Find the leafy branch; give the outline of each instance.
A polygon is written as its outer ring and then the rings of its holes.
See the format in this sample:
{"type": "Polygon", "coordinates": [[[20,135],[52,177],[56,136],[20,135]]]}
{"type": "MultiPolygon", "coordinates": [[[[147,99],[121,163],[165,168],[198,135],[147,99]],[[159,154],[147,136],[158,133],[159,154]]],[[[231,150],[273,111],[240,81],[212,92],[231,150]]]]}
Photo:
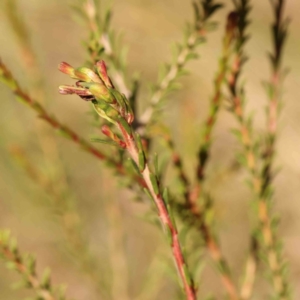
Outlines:
{"type": "Polygon", "coordinates": [[[219,62],[219,67],[217,72],[215,76],[214,85],[214,92],[212,97],[210,101],[210,106],[208,116],[205,122],[203,130],[202,139],[198,152],[198,163],[196,169],[196,175],[197,183],[193,191],[189,200],[191,206],[195,206],[197,201],[203,192],[203,182],[205,178],[205,169],[209,158],[212,140],[212,131],[216,122],[222,99],[223,99],[222,87],[228,70],[228,65],[230,57],[231,52],[230,52],[233,41],[234,41],[238,17],[235,11],[234,11],[229,14],[227,18],[227,22],[225,32],[223,39],[223,45],[221,58],[219,62]]]}
{"type": "Polygon", "coordinates": [[[75,199],[69,199],[57,191],[55,184],[46,176],[42,173],[40,169],[32,163],[21,148],[17,146],[10,147],[10,153],[18,165],[25,171],[29,178],[42,189],[49,199],[49,203],[54,215],[58,220],[59,225],[62,229],[67,243],[67,247],[71,254],[71,255],[75,257],[79,268],[89,277],[93,280],[100,295],[104,296],[107,291],[107,284],[103,275],[102,274],[101,265],[92,254],[89,247],[89,241],[88,241],[83,228],[83,221],[73,200],[75,199]]]}
{"type": "Polygon", "coordinates": [[[46,269],[43,273],[41,278],[38,277],[36,270],[36,262],[34,257],[29,255],[26,256],[21,254],[18,248],[16,240],[10,237],[9,231],[5,231],[1,230],[0,233],[0,257],[5,261],[8,268],[16,271],[21,274],[23,280],[15,285],[19,288],[24,287],[30,288],[36,292],[37,298],[35,299],[52,300],[67,300],[63,289],[59,288],[54,288],[51,283],[50,272],[46,269]]]}
{"type": "Polygon", "coordinates": [[[161,102],[172,89],[178,77],[184,74],[184,69],[188,61],[194,59],[198,58],[198,54],[195,51],[198,46],[204,43],[208,31],[214,27],[214,23],[211,23],[211,18],[217,10],[223,6],[213,0],[205,0],[201,1],[194,1],[193,4],[195,16],[194,24],[186,26],[187,28],[183,43],[177,45],[177,49],[174,61],[170,64],[166,64],[164,71],[160,76],[158,81],[153,90],[153,93],[148,104],[150,105],[136,121],[140,133],[144,127],[150,125],[153,120],[156,111],[161,102]]]}
{"type": "MultiPolygon", "coordinates": [[[[88,242],[85,237],[82,229],[83,225],[80,215],[76,206],[74,196],[68,188],[67,177],[59,155],[59,150],[51,128],[44,126],[39,126],[44,124],[39,123],[36,127],[38,138],[42,148],[47,165],[55,166],[54,176],[43,174],[39,168],[30,160],[19,146],[10,147],[10,153],[18,164],[35,183],[42,188],[45,193],[51,200],[50,204],[54,215],[58,217],[59,224],[62,228],[67,242],[67,246],[71,253],[75,256],[79,266],[95,283],[100,294],[103,294],[107,285],[104,284],[98,263],[89,251],[88,242]]],[[[45,87],[43,77],[41,73],[35,52],[32,46],[30,32],[24,18],[15,0],[10,0],[6,2],[6,13],[11,27],[18,41],[20,52],[22,57],[21,61],[30,81],[30,92],[37,98],[39,103],[46,103],[45,87]]]]}
{"type": "Polygon", "coordinates": [[[259,225],[260,229],[259,234],[263,250],[271,272],[271,276],[275,294],[278,299],[289,299],[289,294],[288,281],[285,270],[285,264],[283,260],[280,243],[277,236],[277,229],[275,220],[272,216],[271,211],[271,207],[272,189],[271,182],[273,175],[271,171],[273,162],[277,123],[277,111],[279,103],[279,97],[280,91],[279,87],[280,65],[282,50],[287,32],[287,21],[282,21],[283,7],[283,1],[272,1],[274,11],[275,21],[272,26],[273,36],[274,54],[270,55],[273,71],[271,82],[267,85],[269,93],[268,126],[267,149],[263,158],[263,170],[260,169],[260,158],[256,142],[254,140],[252,119],[245,116],[245,98],[243,88],[238,86],[238,81],[242,66],[246,58],[243,51],[243,47],[247,39],[245,32],[246,27],[248,23],[247,14],[250,9],[248,1],[244,0],[240,4],[241,14],[239,29],[239,38],[236,50],[236,56],[228,82],[230,92],[232,101],[232,110],[240,126],[235,133],[244,146],[244,153],[241,159],[251,174],[251,185],[258,202],[258,206],[257,211],[260,224],[259,225]]]}
{"type": "Polygon", "coordinates": [[[162,188],[155,173],[151,171],[145,155],[141,140],[138,134],[133,131],[132,125],[134,116],[128,100],[125,95],[116,90],[110,78],[108,77],[105,63],[101,61],[96,64],[95,68],[97,73],[90,69],[86,68],[75,69],[65,63],[61,63],[60,67],[60,71],[67,74],[71,77],[78,80],[75,87],[71,86],[60,86],[59,90],[62,95],[72,94],[76,94],[85,100],[91,101],[96,111],[101,117],[114,124],[119,133],[117,134],[112,131],[109,126],[105,125],[101,128],[104,134],[122,148],[127,150],[128,154],[136,166],[137,170],[146,183],[145,191],[154,202],[157,209],[158,216],[162,224],[172,250],[173,257],[174,257],[179,274],[182,281],[187,299],[192,300],[196,299],[196,291],[193,280],[190,276],[182,251],[178,236],[178,232],[168,202],[168,193],[166,189],[162,193],[162,188]]]}
{"type": "Polygon", "coordinates": [[[90,37],[87,43],[87,48],[92,65],[94,64],[105,56],[105,57],[113,68],[112,73],[112,77],[120,90],[128,99],[131,98],[133,91],[128,86],[125,77],[125,64],[123,60],[124,55],[120,55],[116,53],[115,34],[110,27],[110,24],[112,15],[112,11],[108,8],[101,16],[99,9],[100,4],[98,0],[77,0],[72,6],[76,13],[84,20],[88,27],[90,32],[90,37]]]}

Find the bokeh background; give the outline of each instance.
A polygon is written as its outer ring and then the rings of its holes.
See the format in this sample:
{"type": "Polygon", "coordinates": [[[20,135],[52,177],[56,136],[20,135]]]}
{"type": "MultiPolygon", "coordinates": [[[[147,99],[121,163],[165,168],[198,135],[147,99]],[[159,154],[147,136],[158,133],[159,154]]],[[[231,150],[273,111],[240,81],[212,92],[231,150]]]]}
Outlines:
{"type": "MultiPolygon", "coordinates": [[[[55,208],[61,204],[52,201],[51,196],[32,180],[16,160],[20,153],[47,177],[58,178],[57,187],[67,185],[69,190],[65,206],[70,207],[77,206],[83,220],[84,235],[102,271],[100,275],[108,282],[113,291],[113,299],[174,299],[176,282],[168,275],[169,253],[159,229],[147,221],[148,204],[134,202],[135,195],[120,186],[117,179],[105,166],[61,136],[52,134],[52,130],[29,109],[15,100],[10,90],[0,84],[0,228],[9,228],[18,240],[21,250],[36,254],[39,272],[49,266],[52,271],[54,284],[64,283],[67,287],[67,294],[70,298],[95,300],[100,299],[95,282],[80,269],[77,258],[70,254],[55,208]],[[51,159],[45,159],[43,146],[51,159]],[[50,162],[55,161],[59,156],[60,166],[50,162]],[[56,147],[48,141],[54,138],[56,147]]],[[[86,60],[86,53],[81,43],[88,38],[88,31],[72,17],[73,13],[69,1],[19,0],[17,6],[30,31],[30,40],[34,48],[42,75],[47,108],[66,124],[88,139],[95,129],[92,125],[87,104],[73,97],[61,97],[57,91],[58,85],[69,82],[67,78],[57,70],[58,63],[65,60],[73,65],[80,65],[86,60]]],[[[276,166],[281,169],[275,180],[274,211],[282,217],[279,229],[290,268],[290,279],[294,289],[294,299],[300,299],[300,259],[300,108],[299,93],[300,67],[300,20],[298,16],[300,9],[300,2],[296,0],[287,0],[286,13],[291,19],[288,41],[285,50],[284,64],[291,70],[286,80],[276,160],[276,166]]],[[[123,42],[128,46],[128,74],[140,73],[143,83],[139,96],[140,110],[146,107],[149,96],[149,84],[156,81],[159,67],[163,63],[171,60],[171,45],[182,40],[182,30],[186,21],[192,18],[191,1],[169,0],[158,1],[148,0],[115,0],[113,4],[114,12],[112,23],[115,29],[124,32],[123,42]]],[[[217,228],[220,233],[222,248],[232,267],[235,280],[239,281],[243,263],[246,258],[254,210],[250,206],[251,193],[245,183],[247,176],[246,172],[235,166],[235,156],[240,146],[230,131],[236,124],[234,118],[223,109],[216,125],[207,185],[215,200],[217,228]]],[[[221,41],[226,15],[231,8],[231,1],[225,0],[226,7],[216,15],[215,20],[219,22],[219,29],[209,34],[208,43],[198,49],[202,59],[187,64],[190,74],[181,80],[182,89],[169,97],[163,117],[170,127],[179,151],[184,157],[185,168],[192,177],[202,124],[207,113],[209,97],[212,93],[212,83],[221,51],[221,41]]],[[[253,1],[252,22],[249,30],[251,37],[246,50],[250,59],[245,68],[244,76],[248,101],[247,109],[254,112],[254,124],[258,134],[264,130],[266,98],[261,82],[269,77],[269,65],[266,53],[271,48],[270,31],[271,14],[269,1],[253,1]]],[[[30,70],[25,70],[18,41],[10,25],[5,7],[5,0],[0,3],[0,56],[27,91],[37,97],[40,90],[31,90],[30,70]]],[[[204,276],[199,277],[201,296],[211,292],[221,300],[223,292],[217,272],[209,259],[203,264],[204,276]]],[[[11,285],[19,276],[9,271],[0,263],[0,298],[6,300],[22,298],[32,293],[23,290],[11,291],[11,285]]],[[[267,299],[268,286],[263,276],[258,276],[256,283],[257,292],[252,299],[267,299]]]]}

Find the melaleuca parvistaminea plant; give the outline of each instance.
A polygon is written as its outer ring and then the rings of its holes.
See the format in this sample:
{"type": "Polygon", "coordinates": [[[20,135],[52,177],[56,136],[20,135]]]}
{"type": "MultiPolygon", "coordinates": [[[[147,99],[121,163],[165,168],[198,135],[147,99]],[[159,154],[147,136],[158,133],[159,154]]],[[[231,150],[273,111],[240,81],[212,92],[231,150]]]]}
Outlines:
{"type": "Polygon", "coordinates": [[[107,75],[106,67],[103,61],[97,62],[95,67],[99,75],[90,69],[85,67],[81,67],[77,69],[72,68],[68,63],[60,63],[59,69],[64,73],[68,74],[72,78],[77,79],[76,86],[60,86],[58,91],[62,94],[76,94],[85,100],[92,102],[96,111],[101,117],[114,124],[125,121],[130,125],[133,121],[134,117],[128,101],[126,97],[115,89],[110,79],[107,75]]]}
{"type": "Polygon", "coordinates": [[[145,182],[145,191],[154,202],[158,212],[159,217],[167,236],[185,292],[187,300],[196,300],[196,289],[187,267],[178,236],[178,233],[174,219],[172,215],[168,199],[168,193],[166,188],[162,193],[157,174],[150,170],[145,154],[140,136],[134,131],[131,125],[134,119],[134,115],[128,100],[125,96],[115,89],[113,84],[107,73],[107,70],[104,61],[98,61],[95,66],[95,71],[85,67],[81,67],[76,69],[64,62],[59,65],[59,70],[77,80],[75,86],[65,85],[59,86],[59,92],[64,95],[71,94],[76,94],[86,101],[91,101],[95,109],[99,116],[105,119],[119,130],[118,134],[114,133],[111,127],[107,125],[102,126],[102,132],[114,143],[127,151],[136,166],[139,173],[145,182]]]}

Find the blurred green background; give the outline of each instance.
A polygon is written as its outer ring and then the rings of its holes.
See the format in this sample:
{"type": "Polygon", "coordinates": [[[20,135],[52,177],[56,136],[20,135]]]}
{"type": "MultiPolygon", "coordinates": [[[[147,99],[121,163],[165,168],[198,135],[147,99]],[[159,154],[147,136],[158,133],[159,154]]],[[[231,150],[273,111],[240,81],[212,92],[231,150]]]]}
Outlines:
{"type": "MultiPolygon", "coordinates": [[[[94,282],[79,269],[77,258],[71,255],[54,209],[49,196],[45,191],[31,180],[11,155],[21,149],[28,160],[46,176],[58,177],[57,187],[66,182],[69,188],[67,207],[76,204],[84,221],[84,232],[90,248],[100,265],[102,271],[101,276],[112,284],[113,299],[173,299],[176,285],[167,273],[166,269],[170,255],[158,228],[145,221],[145,213],[149,210],[147,204],[134,202],[134,194],[121,187],[117,178],[102,164],[59,135],[54,135],[58,152],[47,142],[53,131],[29,109],[15,100],[10,90],[0,84],[0,228],[10,228],[13,235],[17,237],[21,250],[36,254],[39,271],[50,266],[55,284],[63,283],[67,285],[67,294],[70,298],[95,300],[99,298],[94,282]],[[43,139],[42,144],[53,158],[59,155],[63,168],[46,160],[40,146],[43,139]]],[[[62,60],[79,67],[85,60],[87,55],[81,43],[88,38],[88,31],[72,17],[73,13],[68,1],[21,0],[16,1],[30,31],[30,37],[43,77],[47,109],[87,139],[95,129],[92,125],[87,104],[74,97],[61,97],[57,91],[58,85],[71,81],[58,71],[57,66],[62,60]]],[[[276,166],[281,169],[275,180],[275,212],[281,216],[280,233],[285,245],[284,249],[289,262],[291,282],[294,288],[294,299],[300,299],[300,161],[300,103],[299,99],[300,67],[300,36],[299,1],[289,0],[285,12],[292,20],[283,64],[291,70],[285,82],[284,105],[280,119],[280,128],[276,166]]],[[[171,59],[171,44],[182,39],[182,30],[186,21],[192,18],[191,1],[169,0],[158,1],[148,0],[115,1],[113,5],[113,26],[124,33],[124,43],[129,46],[128,57],[128,74],[140,72],[143,84],[139,96],[140,109],[145,108],[149,97],[149,84],[156,81],[159,65],[171,59]]],[[[255,219],[250,203],[251,193],[245,183],[248,174],[242,169],[234,167],[235,154],[241,147],[230,131],[236,124],[231,114],[223,110],[216,125],[211,161],[208,169],[209,179],[207,184],[215,200],[217,223],[217,228],[220,233],[222,248],[232,267],[235,281],[240,281],[241,268],[246,258],[252,221],[255,219]]],[[[188,64],[190,74],[181,80],[182,89],[169,97],[164,115],[165,121],[170,127],[179,152],[184,155],[186,170],[192,175],[203,120],[207,114],[209,97],[212,93],[212,83],[221,51],[221,40],[226,16],[232,7],[231,1],[227,0],[225,8],[214,17],[220,24],[218,30],[209,34],[207,43],[199,49],[201,59],[188,64]]],[[[269,26],[272,19],[269,1],[256,0],[251,15],[252,23],[249,30],[251,37],[246,50],[250,59],[246,65],[244,75],[248,104],[247,109],[254,112],[255,126],[258,134],[263,131],[265,124],[264,108],[268,102],[261,82],[269,77],[269,66],[266,53],[271,47],[269,26]]],[[[24,69],[19,44],[9,22],[5,7],[5,0],[0,2],[0,56],[26,90],[31,94],[29,70],[24,69]]],[[[222,300],[223,291],[218,275],[211,262],[207,258],[200,281],[200,296],[211,292],[222,300]]],[[[23,291],[11,291],[10,286],[19,276],[9,271],[0,263],[0,299],[19,299],[31,294],[23,291]]],[[[264,277],[259,275],[256,282],[257,291],[252,299],[267,299],[268,289],[264,277]]]]}

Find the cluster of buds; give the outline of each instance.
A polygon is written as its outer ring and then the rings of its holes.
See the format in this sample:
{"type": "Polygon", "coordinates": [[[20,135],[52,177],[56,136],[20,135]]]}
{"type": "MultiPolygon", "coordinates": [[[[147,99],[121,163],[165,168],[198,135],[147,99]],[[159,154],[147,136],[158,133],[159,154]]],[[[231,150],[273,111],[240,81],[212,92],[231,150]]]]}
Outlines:
{"type": "Polygon", "coordinates": [[[77,80],[75,86],[63,85],[59,87],[59,92],[64,95],[69,94],[75,94],[87,101],[91,101],[97,113],[103,118],[114,124],[118,122],[124,122],[124,120],[129,124],[133,123],[134,117],[133,112],[126,97],[115,89],[111,80],[107,74],[107,69],[104,61],[98,61],[95,66],[95,71],[86,67],[74,68],[67,63],[63,62],[59,65],[59,70],[72,78],[77,80]]]}

